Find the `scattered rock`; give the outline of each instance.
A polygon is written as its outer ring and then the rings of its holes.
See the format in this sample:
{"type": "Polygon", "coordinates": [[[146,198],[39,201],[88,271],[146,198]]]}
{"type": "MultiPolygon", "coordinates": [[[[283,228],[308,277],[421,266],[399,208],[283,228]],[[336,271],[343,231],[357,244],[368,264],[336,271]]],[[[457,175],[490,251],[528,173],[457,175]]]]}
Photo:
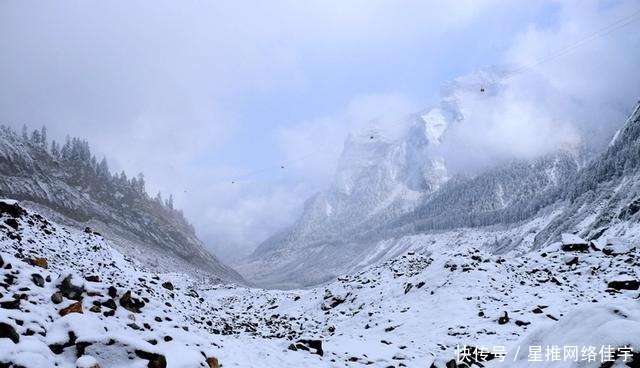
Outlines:
{"type": "Polygon", "coordinates": [[[9,218],[4,221],[6,225],[7,225],[11,227],[16,230],[18,229],[19,225],[16,219],[12,218],[9,218]]]}
{"type": "Polygon", "coordinates": [[[63,300],[63,296],[61,292],[56,292],[51,295],[51,301],[55,304],[60,304],[63,300]]]}
{"type": "Polygon", "coordinates": [[[413,284],[411,283],[407,283],[405,287],[404,292],[406,294],[413,288],[413,284]]]}
{"type": "Polygon", "coordinates": [[[71,275],[65,277],[62,282],[58,286],[58,288],[64,297],[73,300],[78,300],[76,301],[82,300],[82,295],[84,291],[84,288],[72,284],[71,279],[71,275]]]}
{"type": "Polygon", "coordinates": [[[635,248],[635,247],[626,241],[622,239],[614,238],[608,238],[605,246],[603,247],[602,252],[607,255],[614,256],[628,253],[635,248]]]}
{"type": "Polygon", "coordinates": [[[113,299],[108,299],[108,300],[102,303],[102,305],[110,309],[115,310],[117,309],[117,305],[113,299]]]}
{"type": "Polygon", "coordinates": [[[20,300],[19,298],[11,301],[0,302],[0,308],[7,309],[19,309],[20,307],[20,300]]]}
{"type": "Polygon", "coordinates": [[[46,259],[41,257],[36,257],[32,259],[31,258],[30,263],[31,265],[39,267],[46,269],[48,268],[48,263],[46,259]]]}
{"type": "Polygon", "coordinates": [[[100,282],[99,276],[95,275],[85,276],[85,280],[91,282],[100,282]]]}
{"type": "Polygon", "coordinates": [[[288,348],[290,350],[296,351],[299,350],[308,351],[313,354],[317,354],[318,355],[323,356],[324,354],[322,347],[322,340],[302,339],[293,344],[290,344],[288,348]]]}
{"type": "Polygon", "coordinates": [[[115,287],[111,286],[108,289],[108,294],[111,298],[115,299],[117,296],[117,289],[115,287]]]}
{"type": "Polygon", "coordinates": [[[589,250],[589,244],[587,243],[578,243],[576,244],[562,244],[561,249],[562,251],[569,252],[588,252],[589,250]]]}
{"type": "Polygon", "coordinates": [[[0,201],[0,214],[2,214],[6,213],[13,217],[13,218],[17,218],[23,215],[26,212],[17,204],[19,203],[9,203],[2,201],[0,201]]]}
{"type": "Polygon", "coordinates": [[[82,303],[78,301],[73,303],[67,307],[60,310],[59,312],[60,316],[64,316],[71,313],[83,313],[82,303]]]}
{"type": "Polygon", "coordinates": [[[73,331],[69,331],[68,334],[68,341],[64,343],[53,344],[49,345],[49,349],[55,354],[57,355],[62,354],[65,348],[75,345],[77,338],[77,337],[73,331]]]}
{"type": "Polygon", "coordinates": [[[162,287],[163,287],[168,290],[174,290],[174,287],[172,283],[170,282],[164,282],[163,284],[162,282],[162,287]]]}
{"type": "Polygon", "coordinates": [[[588,252],[590,247],[589,243],[584,240],[578,236],[573,234],[568,234],[566,233],[561,235],[562,241],[561,250],[567,252],[588,252]]]}
{"type": "Polygon", "coordinates": [[[499,316],[498,323],[501,325],[503,325],[509,322],[508,312],[504,311],[504,315],[500,317],[499,316]]]}
{"type": "Polygon", "coordinates": [[[126,309],[132,312],[136,313],[140,313],[140,308],[144,307],[145,303],[141,300],[133,297],[131,296],[131,292],[129,289],[120,299],[120,305],[126,309]]]}
{"type": "Polygon", "coordinates": [[[347,298],[351,295],[351,293],[347,293],[344,297],[335,296],[327,289],[325,293],[324,300],[325,298],[325,303],[322,303],[321,308],[321,310],[326,311],[327,311],[336,307],[345,302],[347,298]]]}
{"type": "Polygon", "coordinates": [[[32,280],[35,285],[39,287],[44,287],[45,283],[45,281],[43,277],[39,274],[36,273],[32,274],[32,280]]]}
{"type": "Polygon", "coordinates": [[[564,263],[569,266],[573,265],[577,265],[578,263],[578,257],[576,256],[572,256],[574,257],[569,257],[565,258],[564,263]]]}
{"type": "Polygon", "coordinates": [[[14,344],[18,343],[20,338],[19,334],[16,331],[14,327],[6,323],[2,322],[0,322],[0,339],[3,338],[7,338],[11,340],[14,344]]]}
{"type": "Polygon", "coordinates": [[[640,281],[636,280],[628,280],[624,281],[612,281],[608,283],[608,288],[614,289],[617,290],[638,290],[640,287],[640,281]]]}
{"type": "Polygon", "coordinates": [[[207,363],[209,368],[217,368],[221,367],[219,365],[218,359],[214,357],[208,357],[206,360],[207,363]]]}
{"type": "Polygon", "coordinates": [[[146,352],[142,350],[135,350],[135,353],[139,358],[150,361],[147,365],[148,368],[166,368],[167,364],[164,356],[159,354],[146,352]]]}

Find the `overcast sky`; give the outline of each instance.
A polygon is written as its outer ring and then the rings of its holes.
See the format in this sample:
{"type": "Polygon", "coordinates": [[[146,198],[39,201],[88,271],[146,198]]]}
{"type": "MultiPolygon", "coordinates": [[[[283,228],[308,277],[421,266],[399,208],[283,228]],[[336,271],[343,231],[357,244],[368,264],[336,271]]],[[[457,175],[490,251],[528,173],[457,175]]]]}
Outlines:
{"type": "MultiPolygon", "coordinates": [[[[88,139],[99,156],[106,155],[112,169],[145,173],[149,192],[173,193],[202,238],[215,253],[227,259],[246,254],[263,239],[295,220],[304,200],[329,182],[347,132],[379,116],[399,116],[423,109],[437,101],[440,83],[488,65],[528,65],[567,48],[602,28],[640,10],[638,1],[517,1],[507,0],[413,1],[49,1],[4,1],[0,1],[0,124],[37,127],[46,124],[52,136],[61,139],[66,133],[88,139]]],[[[589,120],[595,133],[609,132],[639,96],[639,21],[593,39],[526,71],[503,101],[526,100],[528,104],[508,104],[509,109],[492,112],[502,124],[491,125],[492,138],[486,137],[488,126],[478,125],[457,135],[463,139],[478,136],[495,145],[491,139],[510,140],[507,147],[524,147],[516,132],[537,122],[532,116],[548,114],[547,107],[561,112],[565,120],[561,126],[570,135],[574,120],[589,120]],[[523,114],[529,118],[515,125],[509,123],[523,114]]],[[[525,131],[528,136],[554,134],[556,123],[525,131]]],[[[469,152],[486,148],[480,143],[469,152]]],[[[501,156],[515,152],[509,148],[501,156]]]]}

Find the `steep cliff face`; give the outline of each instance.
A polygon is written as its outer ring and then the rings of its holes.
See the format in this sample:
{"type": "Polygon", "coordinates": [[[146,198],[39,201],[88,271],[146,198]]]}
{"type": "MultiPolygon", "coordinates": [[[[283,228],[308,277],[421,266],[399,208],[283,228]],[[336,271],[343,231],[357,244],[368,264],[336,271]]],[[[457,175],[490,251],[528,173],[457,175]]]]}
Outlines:
{"type": "Polygon", "coordinates": [[[308,200],[302,215],[294,225],[264,242],[240,269],[244,273],[257,281],[286,286],[289,280],[299,280],[300,284],[320,282],[347,271],[373,247],[375,242],[386,237],[410,233],[432,226],[433,217],[441,207],[449,210],[449,216],[436,228],[446,228],[462,225],[459,212],[464,210],[463,219],[468,219],[471,212],[481,216],[492,209],[496,211],[513,205],[529,192],[545,192],[568,173],[575,170],[571,155],[564,152],[552,155],[531,164],[519,162],[510,163],[490,174],[493,179],[483,176],[456,179],[450,182],[451,177],[440,147],[447,142],[449,132],[475,113],[473,107],[481,99],[499,93],[502,87],[500,71],[481,71],[442,85],[441,100],[437,104],[398,123],[391,133],[383,128],[357,132],[347,138],[333,183],[329,188],[308,200]],[[480,198],[472,199],[472,203],[466,203],[462,192],[475,191],[480,198]],[[528,182],[520,190],[511,191],[520,180],[528,182]]]}
{"type": "Polygon", "coordinates": [[[573,182],[561,189],[561,198],[566,204],[564,211],[536,236],[536,246],[541,246],[553,240],[557,240],[562,232],[577,233],[589,240],[599,239],[605,233],[611,236],[626,236],[630,225],[640,222],[640,103],[621,129],[617,132],[606,151],[582,170],[573,182]]]}
{"type": "MultiPolygon", "coordinates": [[[[467,122],[478,120],[473,114],[487,110],[486,106],[476,110],[475,104],[490,103],[492,96],[499,96],[504,87],[499,73],[483,71],[443,85],[441,100],[437,105],[411,117],[399,126],[406,126],[402,134],[386,135],[384,131],[373,130],[353,134],[347,139],[333,183],[329,188],[308,200],[302,215],[291,227],[264,242],[239,268],[248,278],[267,285],[285,287],[313,285],[376,262],[390,252],[380,245],[386,241],[422,233],[477,227],[511,227],[540,216],[555,215],[543,227],[530,230],[537,234],[534,246],[538,247],[558,239],[562,232],[579,233],[587,238],[597,237],[607,228],[636,218],[640,204],[640,188],[638,184],[638,113],[637,109],[602,156],[593,155],[592,147],[581,145],[551,151],[531,157],[505,160],[471,174],[461,175],[454,172],[443,154],[455,140],[456,128],[467,122]]],[[[501,251],[518,246],[525,234],[512,234],[512,238],[499,240],[501,251]]]]}
{"type": "Polygon", "coordinates": [[[19,200],[50,214],[61,221],[83,228],[88,227],[109,237],[116,238],[129,247],[128,251],[148,263],[167,268],[191,269],[232,281],[243,280],[236,272],[224,265],[206,251],[190,225],[179,210],[174,209],[171,203],[149,197],[145,191],[143,177],[128,179],[125,174],[112,175],[105,161],[98,163],[91,154],[87,143],[77,139],[70,140],[62,147],[54,145],[50,150],[42,138],[36,137],[27,138],[19,135],[7,128],[3,128],[0,134],[0,196],[19,200]]]}

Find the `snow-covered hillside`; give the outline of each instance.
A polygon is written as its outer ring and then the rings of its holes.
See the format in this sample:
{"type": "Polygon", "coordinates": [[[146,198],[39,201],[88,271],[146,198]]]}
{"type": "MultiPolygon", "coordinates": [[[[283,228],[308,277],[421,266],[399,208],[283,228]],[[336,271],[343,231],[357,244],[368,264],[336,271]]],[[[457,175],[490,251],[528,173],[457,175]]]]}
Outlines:
{"type": "Polygon", "coordinates": [[[159,269],[170,270],[188,270],[193,273],[202,273],[233,281],[239,281],[243,278],[207,251],[180,210],[174,209],[171,197],[165,202],[160,195],[152,198],[146,193],[143,174],[129,179],[124,172],[117,174],[110,172],[106,159],[98,162],[91,152],[88,143],[77,138],[69,139],[60,147],[54,140],[50,146],[46,138],[46,130],[34,130],[29,138],[26,131],[20,136],[12,128],[1,126],[0,131],[0,196],[23,200],[23,205],[34,208],[61,222],[83,229],[88,226],[110,239],[116,240],[121,251],[159,269]]]}
{"type": "MultiPolygon", "coordinates": [[[[522,225],[520,229],[491,233],[475,229],[410,236],[388,246],[396,256],[317,288],[285,291],[254,289],[199,280],[185,274],[159,274],[118,252],[110,241],[95,233],[64,227],[12,201],[4,200],[0,202],[0,365],[9,366],[103,367],[257,367],[451,367],[458,345],[504,347],[510,355],[517,348],[546,344],[611,345],[615,348],[640,347],[640,318],[638,314],[640,250],[626,239],[600,239],[590,244],[574,235],[565,236],[565,243],[555,243],[533,252],[522,252],[533,244],[535,231],[555,214],[522,225]],[[497,235],[508,236],[510,231],[527,234],[521,247],[497,256],[497,235]]],[[[601,362],[582,362],[581,367],[601,367],[601,362]]],[[[527,366],[528,362],[520,357],[512,366],[527,366]]],[[[502,364],[494,361],[482,364],[498,367],[502,364]]],[[[640,234],[640,225],[628,231],[640,234]]],[[[638,364],[640,357],[634,355],[632,364],[638,364]]],[[[624,364],[620,356],[615,364],[624,364]]]]}

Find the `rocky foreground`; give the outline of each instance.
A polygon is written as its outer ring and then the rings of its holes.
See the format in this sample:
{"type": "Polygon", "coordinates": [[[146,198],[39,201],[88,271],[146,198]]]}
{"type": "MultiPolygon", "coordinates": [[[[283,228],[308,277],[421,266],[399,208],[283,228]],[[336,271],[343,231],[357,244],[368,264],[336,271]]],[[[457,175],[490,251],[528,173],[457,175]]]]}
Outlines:
{"type": "Polygon", "coordinates": [[[400,256],[314,289],[287,291],[267,290],[221,285],[179,274],[156,274],[115,250],[107,240],[89,228],[82,230],[63,227],[12,201],[0,200],[0,367],[346,367],[445,367],[466,366],[455,362],[456,346],[489,347],[504,346],[511,362],[499,362],[493,354],[490,361],[476,362],[485,366],[540,366],[512,353],[517,346],[552,344],[610,345],[616,348],[636,348],[624,362],[619,354],[612,362],[590,361],[561,362],[556,366],[638,367],[640,343],[640,250],[624,240],[587,242],[575,236],[566,236],[564,241],[534,252],[498,255],[490,253],[479,233],[463,232],[414,237],[400,256]]]}

